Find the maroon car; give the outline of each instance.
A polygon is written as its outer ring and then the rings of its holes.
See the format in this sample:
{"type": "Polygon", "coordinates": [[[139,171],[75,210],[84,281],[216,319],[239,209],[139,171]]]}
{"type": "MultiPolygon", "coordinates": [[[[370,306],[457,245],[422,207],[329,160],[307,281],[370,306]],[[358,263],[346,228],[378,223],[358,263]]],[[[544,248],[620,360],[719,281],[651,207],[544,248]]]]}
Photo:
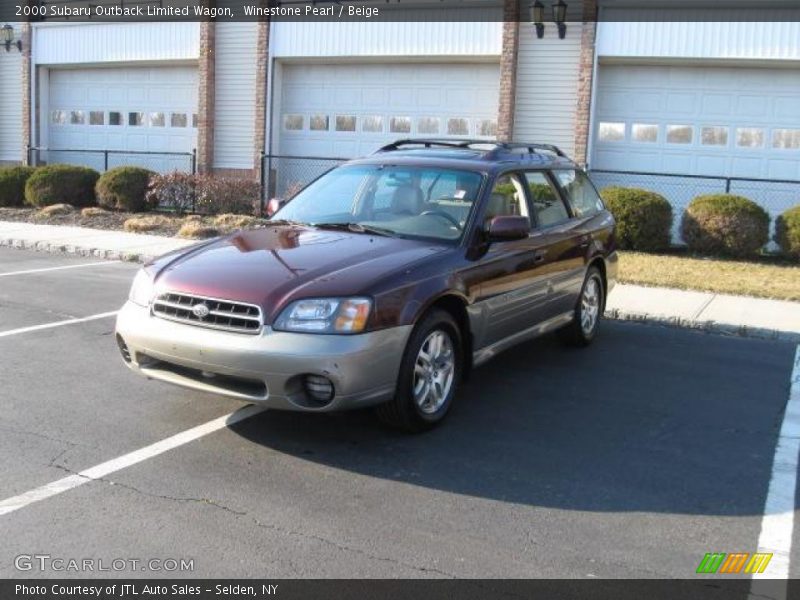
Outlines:
{"type": "Polygon", "coordinates": [[[585,172],[554,146],[480,141],[404,140],[385,147],[370,157],[349,162],[318,178],[278,211],[267,226],[239,232],[164,256],[142,267],[117,321],[117,340],[128,367],[150,378],[283,409],[325,411],[375,406],[383,420],[409,430],[421,430],[440,422],[450,409],[462,380],[471,370],[512,345],[555,330],[569,343],[587,345],[597,334],[606,296],[616,279],[615,224],[585,172]]]}

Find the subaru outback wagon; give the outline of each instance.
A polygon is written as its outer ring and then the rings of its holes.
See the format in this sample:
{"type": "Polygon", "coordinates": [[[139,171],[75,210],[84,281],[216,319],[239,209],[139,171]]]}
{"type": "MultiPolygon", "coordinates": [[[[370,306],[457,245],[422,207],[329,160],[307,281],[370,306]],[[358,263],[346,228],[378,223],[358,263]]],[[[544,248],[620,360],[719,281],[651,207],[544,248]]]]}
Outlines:
{"type": "Polygon", "coordinates": [[[117,341],[127,366],[147,377],[285,410],[328,411],[373,406],[384,421],[411,431],[423,430],[440,422],[450,410],[460,385],[471,370],[515,344],[555,330],[570,344],[587,345],[597,336],[606,297],[616,278],[615,224],[585,172],[553,145],[462,140],[401,140],[326,173],[281,207],[265,227],[238,232],[154,259],[139,271],[117,322],[117,341]]]}

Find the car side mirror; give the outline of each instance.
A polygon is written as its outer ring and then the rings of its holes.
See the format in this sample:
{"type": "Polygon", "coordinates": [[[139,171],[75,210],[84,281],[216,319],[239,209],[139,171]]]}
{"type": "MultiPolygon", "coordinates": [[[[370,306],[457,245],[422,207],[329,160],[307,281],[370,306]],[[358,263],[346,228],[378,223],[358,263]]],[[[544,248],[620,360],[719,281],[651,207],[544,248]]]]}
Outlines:
{"type": "Polygon", "coordinates": [[[487,229],[488,242],[511,241],[527,238],[530,232],[531,227],[529,218],[524,216],[514,215],[504,215],[492,217],[487,229]]]}

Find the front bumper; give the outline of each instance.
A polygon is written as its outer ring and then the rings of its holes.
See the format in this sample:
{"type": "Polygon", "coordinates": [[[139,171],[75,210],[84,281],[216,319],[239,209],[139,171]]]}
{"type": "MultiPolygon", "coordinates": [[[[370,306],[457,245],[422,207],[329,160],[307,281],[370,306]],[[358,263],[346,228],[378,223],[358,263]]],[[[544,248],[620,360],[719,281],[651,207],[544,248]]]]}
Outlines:
{"type": "Polygon", "coordinates": [[[386,401],[393,396],[404,349],[411,331],[411,325],[354,335],[328,335],[278,332],[266,327],[257,335],[226,332],[171,321],[152,316],[149,309],[127,302],[119,313],[116,326],[117,338],[128,366],[144,376],[197,390],[225,395],[279,409],[317,411],[329,411],[362,407],[386,401]],[[328,404],[317,401],[306,392],[304,382],[308,374],[325,376],[333,383],[334,397],[328,404]]]}

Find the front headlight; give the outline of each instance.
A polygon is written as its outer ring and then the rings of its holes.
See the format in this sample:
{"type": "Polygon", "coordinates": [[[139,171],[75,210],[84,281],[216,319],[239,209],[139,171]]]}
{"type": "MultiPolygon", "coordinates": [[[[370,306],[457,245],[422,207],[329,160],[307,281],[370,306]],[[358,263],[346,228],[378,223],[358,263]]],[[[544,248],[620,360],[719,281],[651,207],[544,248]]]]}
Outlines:
{"type": "Polygon", "coordinates": [[[294,302],[284,309],[273,325],[273,329],[285,331],[319,333],[359,333],[365,329],[371,308],[371,300],[367,298],[321,298],[299,300],[294,302]]]}
{"type": "Polygon", "coordinates": [[[154,284],[152,278],[144,269],[140,269],[133,280],[129,295],[129,300],[136,304],[144,307],[148,307],[153,296],[154,292],[154,284]]]}

